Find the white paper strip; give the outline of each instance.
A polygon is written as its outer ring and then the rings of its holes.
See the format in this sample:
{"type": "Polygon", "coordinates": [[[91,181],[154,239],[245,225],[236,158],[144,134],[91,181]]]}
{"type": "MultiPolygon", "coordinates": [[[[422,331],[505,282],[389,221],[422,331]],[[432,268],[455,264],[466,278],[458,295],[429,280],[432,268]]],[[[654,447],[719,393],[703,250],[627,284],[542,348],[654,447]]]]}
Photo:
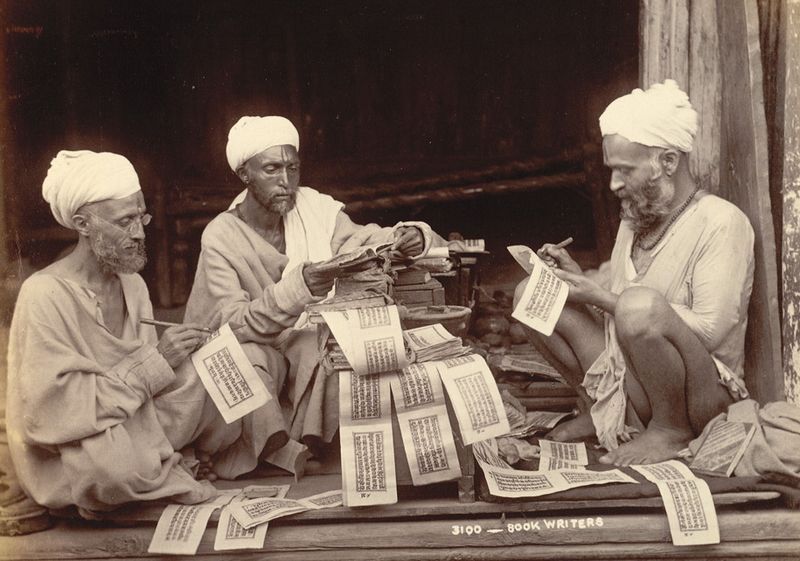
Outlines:
{"type": "Polygon", "coordinates": [[[310,509],[318,509],[338,507],[343,505],[343,494],[342,490],[332,490],[298,500],[310,509]]]}
{"type": "Polygon", "coordinates": [[[580,465],[588,465],[588,458],[586,448],[584,442],[562,442],[539,439],[539,445],[541,449],[540,459],[553,458],[580,465]]]}
{"type": "Polygon", "coordinates": [[[444,393],[437,368],[434,363],[421,363],[408,366],[398,373],[387,374],[390,380],[399,425],[412,479],[413,485],[423,485],[457,478],[462,474],[445,402],[444,393]]]}
{"type": "MultiPolygon", "coordinates": [[[[269,525],[265,523],[248,529],[244,528],[231,514],[229,507],[224,507],[220,513],[214,545],[215,551],[222,551],[242,549],[262,549],[269,525]]],[[[267,486],[252,485],[245,488],[230,503],[235,504],[253,498],[258,495],[271,497],[284,498],[289,489],[289,485],[267,486]]]]}
{"type": "Polygon", "coordinates": [[[157,524],[154,535],[148,548],[148,553],[184,555],[194,555],[198,548],[211,514],[220,506],[212,504],[190,505],[182,505],[172,504],[165,508],[157,524]]]}
{"type": "Polygon", "coordinates": [[[384,307],[362,308],[345,311],[320,311],[353,370],[358,374],[368,374],[393,371],[400,369],[408,365],[399,315],[396,306],[382,306],[384,307]]]}
{"type": "Polygon", "coordinates": [[[191,355],[192,362],[203,384],[226,423],[231,423],[267,403],[272,397],[246,356],[229,325],[225,324],[213,334],[208,342],[191,355]]]}
{"type": "Polygon", "coordinates": [[[293,499],[279,498],[263,498],[242,501],[228,506],[231,515],[238,521],[240,525],[246,529],[268,522],[274,519],[309,510],[308,507],[293,499]]]}
{"type": "Polygon", "coordinates": [[[341,462],[344,504],[349,507],[382,504],[392,504],[397,502],[395,463],[391,422],[391,403],[389,377],[377,374],[359,375],[351,371],[340,371],[339,389],[341,462]]]}
{"type": "Polygon", "coordinates": [[[520,301],[512,313],[512,317],[533,329],[547,336],[551,335],[565,304],[569,291],[567,283],[558,278],[553,272],[535,253],[531,253],[530,259],[533,269],[520,301]]]}
{"type": "Polygon", "coordinates": [[[687,466],[677,460],[671,460],[663,463],[630,466],[649,480],[657,485],[666,509],[673,545],[694,545],[715,544],[720,542],[718,522],[712,495],[706,482],[695,477],[687,466]]]}
{"type": "Polygon", "coordinates": [[[440,361],[435,363],[447,391],[457,419],[463,442],[469,444],[508,433],[510,428],[503,403],[494,378],[484,359],[478,355],[474,354],[440,361]]]}
{"type": "Polygon", "coordinates": [[[586,470],[585,466],[580,464],[570,462],[559,458],[549,457],[541,457],[539,463],[539,467],[537,471],[573,470],[586,470]]]}

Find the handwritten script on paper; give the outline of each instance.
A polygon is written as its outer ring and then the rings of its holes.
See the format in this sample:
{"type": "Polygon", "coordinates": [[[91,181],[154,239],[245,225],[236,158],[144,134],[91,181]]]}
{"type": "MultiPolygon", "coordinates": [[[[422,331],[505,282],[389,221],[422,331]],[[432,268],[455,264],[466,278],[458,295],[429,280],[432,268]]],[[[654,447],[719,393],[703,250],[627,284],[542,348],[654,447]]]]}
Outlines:
{"type": "Polygon", "coordinates": [[[211,337],[209,341],[191,355],[192,362],[203,384],[226,423],[231,423],[267,403],[272,397],[263,382],[245,354],[229,325],[225,324],[211,337]]]}

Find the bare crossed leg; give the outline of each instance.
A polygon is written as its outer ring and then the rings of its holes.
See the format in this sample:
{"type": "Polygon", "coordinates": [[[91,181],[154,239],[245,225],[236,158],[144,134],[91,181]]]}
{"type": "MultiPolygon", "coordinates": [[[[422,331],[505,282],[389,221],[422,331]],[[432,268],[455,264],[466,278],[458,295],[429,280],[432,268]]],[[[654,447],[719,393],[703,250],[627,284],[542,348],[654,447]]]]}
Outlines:
{"type": "Polygon", "coordinates": [[[615,322],[617,337],[626,359],[626,388],[628,396],[638,415],[647,428],[643,433],[602,457],[600,461],[621,466],[633,464],[654,463],[673,458],[713,417],[722,412],[733,402],[726,388],[720,383],[715,363],[702,343],[660,294],[653,289],[642,287],[632,287],[621,293],[615,309],[615,322]]]}
{"type": "MultiPolygon", "coordinates": [[[[605,348],[604,329],[583,306],[567,304],[562,313],[551,336],[547,337],[529,328],[525,327],[529,340],[562,375],[570,386],[578,393],[581,412],[576,418],[561,424],[547,434],[547,438],[562,441],[579,439],[594,435],[595,431],[589,412],[591,401],[581,384],[585,373],[605,348]]],[[[528,279],[524,279],[516,288],[514,299],[515,308],[522,295],[528,279]]]]}

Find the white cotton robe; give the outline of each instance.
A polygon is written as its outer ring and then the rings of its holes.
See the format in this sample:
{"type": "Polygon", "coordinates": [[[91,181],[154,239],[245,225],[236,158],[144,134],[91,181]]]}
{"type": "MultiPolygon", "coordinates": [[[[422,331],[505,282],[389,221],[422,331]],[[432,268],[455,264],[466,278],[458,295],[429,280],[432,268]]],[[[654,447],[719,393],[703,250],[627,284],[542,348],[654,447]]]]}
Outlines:
{"type": "MultiPolygon", "coordinates": [[[[696,202],[690,205],[653,250],[651,263],[640,271],[636,270],[631,259],[634,233],[625,221],[621,223],[611,258],[611,291],[618,295],[630,286],[646,286],[658,291],[703,344],[716,364],[720,380],[735,400],[749,397],[744,382],[744,344],[749,300],[752,288],[754,267],[753,245],[754,235],[748,219],[734,204],[702,191],[696,202]]],[[[591,413],[600,445],[608,449],[617,448],[619,438],[626,440],[630,438],[626,422],[626,399],[624,380],[627,369],[624,356],[617,340],[613,315],[605,314],[606,350],[587,373],[584,382],[588,394],[595,400],[591,413]]]]}
{"type": "MultiPolygon", "coordinates": [[[[192,292],[187,303],[185,320],[216,328],[226,322],[230,323],[240,342],[259,344],[264,351],[278,349],[289,361],[289,369],[285,422],[291,438],[312,445],[330,441],[338,427],[338,376],[318,375],[319,347],[315,329],[294,328],[306,305],[322,299],[313,296],[307,288],[302,273],[304,263],[328,259],[337,253],[349,251],[363,245],[392,240],[393,228],[381,228],[374,224],[356,225],[342,212],[343,204],[308,187],[300,187],[295,208],[284,217],[287,254],[281,253],[232,212],[222,213],[209,223],[202,236],[201,250],[192,292]]],[[[427,224],[411,222],[423,232],[428,248],[434,236],[427,224]]]]}
{"type": "Polygon", "coordinates": [[[155,347],[157,343],[155,328],[138,323],[141,317],[153,317],[146,286],[139,275],[120,275],[127,311],[122,337],[117,338],[105,326],[95,294],[76,283],[42,271],[28,278],[21,288],[11,326],[9,345],[7,423],[10,450],[21,485],[35,502],[54,509],[74,505],[89,511],[106,511],[127,502],[165,498],[177,503],[198,503],[216,494],[210,483],[196,481],[182,463],[182,456],[176,452],[159,420],[154,397],[176,382],[176,374],[155,347]]]}

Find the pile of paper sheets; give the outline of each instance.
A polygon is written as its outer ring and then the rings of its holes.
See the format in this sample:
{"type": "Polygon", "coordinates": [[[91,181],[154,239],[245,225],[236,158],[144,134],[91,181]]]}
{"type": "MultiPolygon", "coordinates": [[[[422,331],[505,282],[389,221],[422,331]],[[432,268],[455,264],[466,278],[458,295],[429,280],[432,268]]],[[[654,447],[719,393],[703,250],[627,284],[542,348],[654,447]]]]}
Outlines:
{"type": "Polygon", "coordinates": [[[461,338],[451,334],[440,324],[435,324],[403,331],[403,337],[407,346],[411,351],[415,362],[437,361],[470,353],[470,348],[463,345],[461,338]]]}

